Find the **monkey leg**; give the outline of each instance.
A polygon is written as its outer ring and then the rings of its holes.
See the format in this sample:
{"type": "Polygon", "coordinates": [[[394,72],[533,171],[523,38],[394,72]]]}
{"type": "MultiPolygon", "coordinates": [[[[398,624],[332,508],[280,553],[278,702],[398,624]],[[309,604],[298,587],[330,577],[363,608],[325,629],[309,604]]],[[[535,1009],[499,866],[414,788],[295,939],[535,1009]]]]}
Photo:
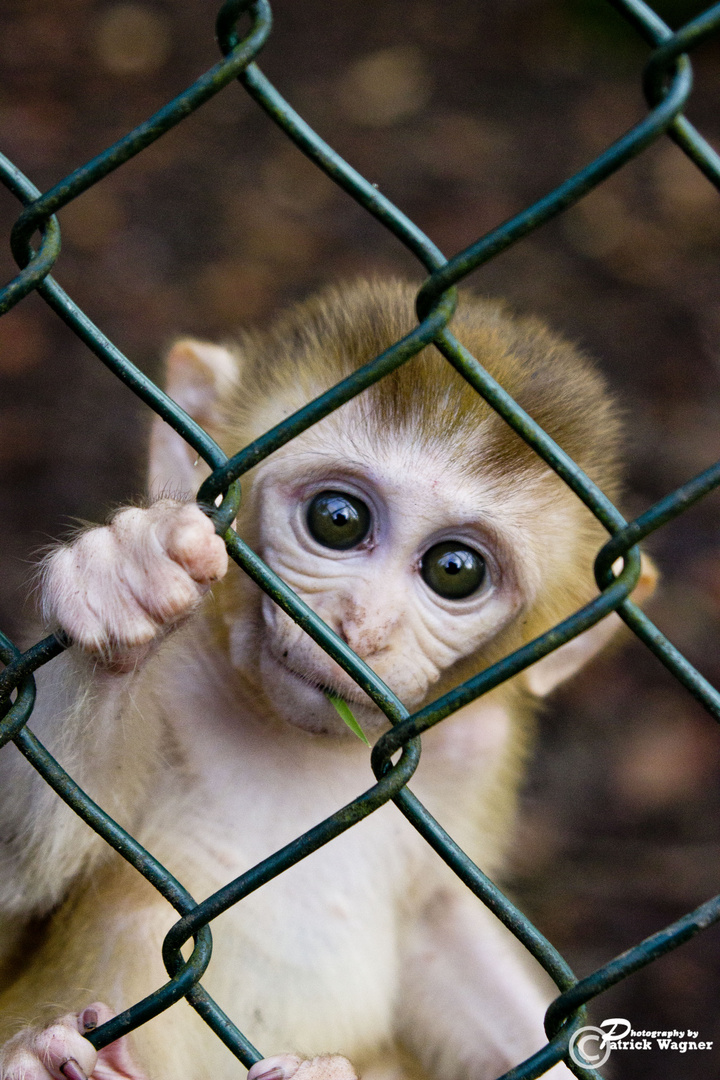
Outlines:
{"type": "Polygon", "coordinates": [[[59,548],[46,560],[44,570],[43,607],[48,623],[58,625],[86,652],[95,656],[116,672],[130,670],[148,653],[161,634],[188,615],[214,582],[224,576],[229,562],[223,541],[215,534],[212,522],[196,505],[163,498],[146,509],[131,508],[120,511],[107,526],[88,529],[69,544],[59,548]]]}
{"type": "Polygon", "coordinates": [[[146,1080],[146,1076],[133,1062],[125,1039],[121,1038],[98,1052],[83,1035],[110,1019],[114,1013],[103,1003],[94,1003],[79,1013],[65,1015],[44,1029],[25,1028],[0,1049],[0,1080],[107,1080],[146,1080]]]}
{"type": "MultiPolygon", "coordinates": [[[[547,1041],[543,1025],[544,1013],[553,996],[553,984],[522,946],[482,904],[469,893],[452,887],[439,889],[408,933],[401,971],[403,980],[400,998],[400,1037],[435,1080],[492,1080],[542,1048],[547,1041]]],[[[553,1080],[571,1079],[571,1073],[561,1061],[545,1074],[553,1080]]]]}

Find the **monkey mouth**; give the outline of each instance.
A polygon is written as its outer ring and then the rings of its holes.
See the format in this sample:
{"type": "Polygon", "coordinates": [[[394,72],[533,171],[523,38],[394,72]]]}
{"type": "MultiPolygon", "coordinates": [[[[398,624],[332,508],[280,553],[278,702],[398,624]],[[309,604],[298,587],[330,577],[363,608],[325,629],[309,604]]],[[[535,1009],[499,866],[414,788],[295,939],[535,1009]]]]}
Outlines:
{"type": "Polygon", "coordinates": [[[340,698],[355,706],[374,707],[372,702],[356,683],[352,685],[354,689],[350,691],[348,687],[337,684],[329,680],[323,679],[295,667],[285,658],[271,650],[271,655],[274,661],[283,671],[306,687],[313,689],[326,698],[331,697],[340,698]]]}

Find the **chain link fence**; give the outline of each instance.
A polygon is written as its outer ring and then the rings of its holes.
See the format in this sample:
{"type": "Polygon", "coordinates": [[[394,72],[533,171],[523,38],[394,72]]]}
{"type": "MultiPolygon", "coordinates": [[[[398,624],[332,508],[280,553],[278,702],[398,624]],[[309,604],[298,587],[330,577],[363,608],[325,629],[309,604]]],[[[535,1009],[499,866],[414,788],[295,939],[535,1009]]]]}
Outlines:
{"type": "MultiPolygon", "coordinates": [[[[417,763],[422,733],[615,611],[640,640],[715,719],[720,719],[720,695],[628,598],[640,573],[637,544],[720,485],[720,463],[697,475],[630,522],[458,342],[451,333],[456,285],[473,271],[569,207],[661,137],[670,137],[710,182],[720,189],[720,158],[682,113],[693,88],[688,52],[720,30],[720,3],[673,32],[642,0],[608,0],[652,49],[642,77],[648,114],[594,160],[541,199],[448,260],[405,215],[318,136],[280,95],[254,62],[272,30],[268,0],[226,0],[217,18],[217,36],[223,58],[185,91],[118,142],[42,194],[6,157],[0,157],[0,179],[25,208],[12,229],[11,246],[20,271],[0,292],[0,315],[35,291],[106,366],[144,403],[180,433],[213,470],[196,495],[206,505],[223,499],[213,518],[235,562],[341,665],[384,712],[393,726],[373,748],[371,761],[377,782],[363,795],[198,905],[175,878],[81,790],[28,728],[35,699],[33,672],[70,644],[51,635],[22,653],[6,635],[0,633],[0,655],[6,667],[0,676],[0,747],[11,740],[62,799],[173,904],[180,917],[165,939],[162,951],[169,977],[167,984],[88,1036],[97,1048],[138,1027],[184,996],[246,1067],[263,1057],[204,990],[200,981],[210,959],[210,923],[222,912],[390,800],[462,880],[518,938],[550,974],[560,992],[546,1013],[547,1046],[505,1076],[517,1080],[539,1076],[566,1055],[570,1037],[584,1022],[584,1005],[605,990],[720,919],[720,897],[714,898],[579,981],[559,953],[450,838],[406,787],[417,763]],[[405,245],[428,274],[417,298],[418,327],[380,356],[228,459],[204,430],[191,420],[101,332],[50,275],[60,252],[60,232],[55,213],[154,142],[236,79],[260,108],[312,162],[405,245]],[[527,645],[411,716],[367,666],[256,556],[230,528],[239,503],[241,476],[272,452],[407,361],[431,341],[466,380],[570,487],[610,534],[595,563],[599,594],[592,602],[527,645]],[[622,556],[625,567],[616,579],[610,568],[622,556]],[[191,938],[195,946],[185,961],[181,949],[191,938]]],[[[572,1064],[580,1078],[598,1075],[572,1064]]]]}

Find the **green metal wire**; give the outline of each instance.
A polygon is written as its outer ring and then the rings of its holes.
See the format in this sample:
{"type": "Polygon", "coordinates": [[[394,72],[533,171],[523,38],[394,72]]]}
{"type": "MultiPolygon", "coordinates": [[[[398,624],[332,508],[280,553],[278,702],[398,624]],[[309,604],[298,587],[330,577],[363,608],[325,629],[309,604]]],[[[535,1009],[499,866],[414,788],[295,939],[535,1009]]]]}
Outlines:
{"type": "Polygon", "coordinates": [[[268,0],[226,0],[217,16],[216,33],[223,59],[140,126],[42,194],[8,159],[0,155],[0,180],[24,207],[12,231],[11,247],[20,271],[0,292],[0,316],[34,290],[132,393],[183,436],[213,471],[196,495],[237,564],[355,680],[385,714],[392,725],[371,751],[376,783],[348,804],[198,904],[177,879],[90,798],[35,737],[28,726],[37,693],[33,673],[72,643],[58,633],[22,652],[0,631],[0,748],[11,741],[67,805],[157,889],[181,916],[162,943],[167,983],[88,1036],[98,1049],[185,998],[237,1058],[248,1067],[263,1056],[204,990],[200,981],[211,955],[210,923],[220,914],[391,800],[445,863],[543,965],[560,992],[546,1013],[547,1045],[507,1073],[501,1080],[534,1080],[563,1058],[579,1078],[598,1076],[568,1060],[568,1040],[585,1019],[585,1004],[619,981],[720,919],[719,896],[578,981],[562,956],[440,826],[407,787],[419,761],[421,734],[615,611],[714,718],[720,720],[720,695],[629,599],[641,569],[637,544],[720,485],[720,462],[676,489],[629,523],[605,495],[453,336],[450,326],[457,301],[455,284],[570,206],[664,135],[671,137],[710,182],[720,189],[720,158],[682,113],[693,87],[688,52],[720,31],[720,3],[673,31],[642,0],[607,0],[652,49],[641,79],[650,111],[589,164],[530,206],[448,260],[406,215],[336,153],[295,111],[253,62],[270,35],[272,19],[268,0]],[[117,349],[49,274],[62,250],[56,212],[150,145],[236,79],[262,110],[305,155],[416,257],[428,275],[417,297],[418,326],[389,349],[228,459],[212,438],[117,349]],[[599,596],[556,626],[412,715],[374,673],[231,529],[241,500],[240,478],[260,461],[416,355],[432,341],[455,369],[586,505],[609,534],[595,561],[599,596]],[[193,937],[193,954],[184,961],[180,948],[193,937]],[[620,557],[624,565],[617,577],[611,568],[620,557]]]}

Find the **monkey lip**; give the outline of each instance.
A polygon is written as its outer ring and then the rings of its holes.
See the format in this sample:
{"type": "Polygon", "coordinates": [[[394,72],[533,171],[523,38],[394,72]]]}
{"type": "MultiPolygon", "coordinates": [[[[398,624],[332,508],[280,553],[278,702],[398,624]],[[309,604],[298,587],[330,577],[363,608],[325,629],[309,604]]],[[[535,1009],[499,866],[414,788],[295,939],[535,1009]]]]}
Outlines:
{"type": "Polygon", "coordinates": [[[294,668],[283,658],[271,653],[272,659],[279,668],[293,679],[305,687],[316,691],[325,698],[330,696],[340,698],[355,706],[373,708],[372,702],[355,683],[352,691],[346,686],[340,686],[328,680],[322,679],[305,671],[294,668]]]}

